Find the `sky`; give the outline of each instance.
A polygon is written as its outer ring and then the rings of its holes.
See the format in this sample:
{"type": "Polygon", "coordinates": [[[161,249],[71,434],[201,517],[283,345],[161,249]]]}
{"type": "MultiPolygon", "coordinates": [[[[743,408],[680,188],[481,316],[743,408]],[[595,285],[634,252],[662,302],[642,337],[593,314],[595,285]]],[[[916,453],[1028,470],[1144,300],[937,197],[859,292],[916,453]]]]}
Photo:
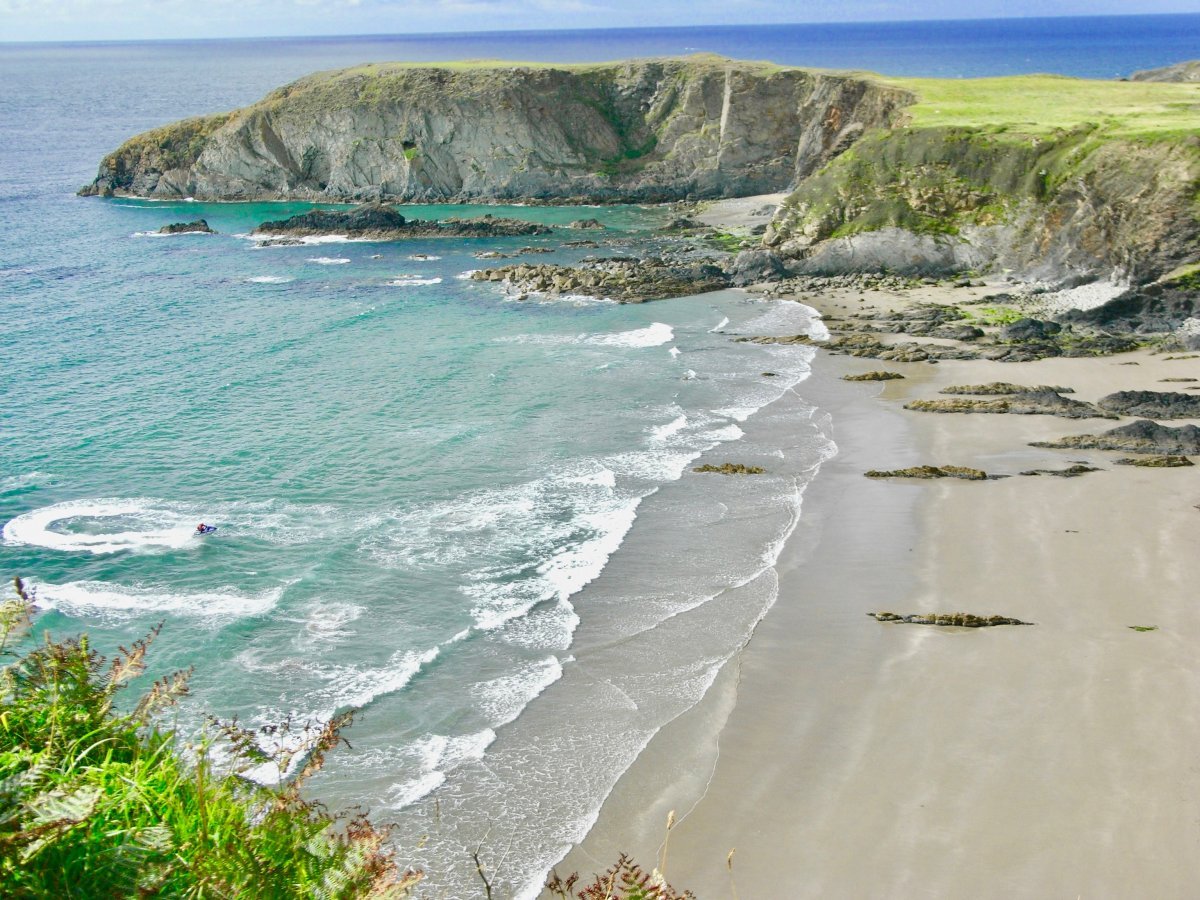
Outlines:
{"type": "Polygon", "coordinates": [[[1200,0],[0,0],[0,41],[152,39],[354,34],[386,34],[533,29],[873,21],[1079,15],[1107,15],[1200,12],[1200,0]]]}

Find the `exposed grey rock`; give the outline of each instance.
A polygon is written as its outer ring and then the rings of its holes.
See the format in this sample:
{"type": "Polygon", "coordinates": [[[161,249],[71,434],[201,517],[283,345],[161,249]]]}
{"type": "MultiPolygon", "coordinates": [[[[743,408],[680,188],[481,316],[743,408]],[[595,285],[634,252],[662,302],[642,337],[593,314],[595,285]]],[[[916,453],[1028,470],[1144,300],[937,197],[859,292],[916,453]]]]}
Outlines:
{"type": "Polygon", "coordinates": [[[723,271],[709,259],[670,260],[654,258],[641,260],[623,257],[588,261],[578,266],[526,263],[476,271],[471,276],[472,280],[502,282],[509,291],[524,295],[536,293],[552,296],[570,294],[605,297],[624,303],[634,303],[702,293],[728,287],[729,282],[723,271]]]}
{"type": "Polygon", "coordinates": [[[1044,475],[1067,478],[1075,477],[1102,470],[1096,467],[1089,466],[1082,464],[1075,464],[1063,469],[1038,469],[1022,471],[1021,476],[1039,476],[1044,475]]]}
{"type": "Polygon", "coordinates": [[[1155,82],[1166,82],[1189,83],[1200,82],[1200,59],[1177,63],[1169,66],[1146,70],[1135,71],[1130,77],[1130,81],[1155,82]]]}
{"type": "Polygon", "coordinates": [[[775,280],[788,273],[785,266],[778,256],[771,251],[762,249],[740,251],[726,270],[733,285],[742,286],[775,280]]]}
{"type": "Polygon", "coordinates": [[[988,480],[988,474],[982,470],[954,465],[940,466],[921,465],[897,470],[870,470],[865,473],[865,477],[876,479],[893,478],[938,479],[948,477],[975,481],[988,480]]]}
{"type": "Polygon", "coordinates": [[[1098,406],[1112,413],[1156,419],[1191,418],[1200,418],[1200,397],[1178,392],[1124,391],[1108,395],[1097,401],[1098,406]]]}
{"type": "Polygon", "coordinates": [[[1034,414],[1053,415],[1068,418],[1117,418],[1111,413],[1105,412],[1088,403],[1064,397],[1053,391],[1029,391],[984,399],[963,397],[923,400],[915,400],[905,405],[905,409],[939,413],[990,413],[1027,415],[1034,414]]]}
{"type": "Polygon", "coordinates": [[[1068,387],[1043,385],[1039,386],[1025,386],[1004,382],[993,382],[988,384],[972,385],[952,385],[941,389],[940,393],[955,395],[1002,395],[1053,392],[1059,394],[1074,393],[1074,389],[1068,387]]]}
{"type": "Polygon", "coordinates": [[[1194,425],[1187,425],[1175,427],[1165,426],[1151,420],[1139,420],[1097,435],[1076,435],[1049,442],[1033,442],[1030,446],[1063,449],[1088,449],[1117,450],[1133,453],[1163,455],[1200,455],[1200,428],[1194,425]]]}
{"type": "Polygon", "coordinates": [[[593,218],[587,218],[573,221],[568,224],[567,228],[579,230],[600,230],[605,229],[605,225],[597,219],[593,218]]]}
{"type": "Polygon", "coordinates": [[[193,233],[212,234],[216,233],[209,226],[205,219],[200,219],[195,221],[187,223],[175,223],[166,225],[158,229],[158,234],[168,235],[193,233]]]}
{"type": "Polygon", "coordinates": [[[349,211],[314,210],[282,220],[264,222],[253,230],[252,235],[299,237],[343,234],[353,238],[392,240],[420,237],[502,237],[550,234],[553,230],[541,224],[487,215],[474,218],[450,218],[439,221],[408,220],[393,207],[373,203],[361,205],[349,211]]]}
{"type": "Polygon", "coordinates": [[[1057,334],[1062,330],[1062,326],[1055,322],[1043,321],[1031,318],[1023,318],[1002,328],[1000,332],[1000,339],[1006,341],[1042,341],[1057,334]]]}
{"type": "Polygon", "coordinates": [[[913,95],[873,79],[698,56],[686,59],[641,60],[563,68],[492,63],[446,68],[388,63],[310,75],[235,113],[183,122],[135,137],[105,159],[88,193],[207,199],[428,200],[487,198],[660,201],[742,196],[782,191],[844,150],[868,129],[888,125],[913,95]]]}

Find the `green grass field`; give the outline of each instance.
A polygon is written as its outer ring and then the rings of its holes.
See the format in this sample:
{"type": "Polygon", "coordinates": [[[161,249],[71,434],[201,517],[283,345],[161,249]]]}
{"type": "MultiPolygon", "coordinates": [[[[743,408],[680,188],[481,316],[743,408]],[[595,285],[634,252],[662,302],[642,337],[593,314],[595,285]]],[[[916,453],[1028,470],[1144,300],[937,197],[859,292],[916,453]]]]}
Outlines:
{"type": "Polygon", "coordinates": [[[920,99],[908,110],[913,127],[959,127],[991,131],[1008,131],[1038,135],[1094,124],[1106,135],[1115,138],[1160,138],[1200,133],[1200,84],[1126,82],[1077,79],[1050,75],[1031,75],[999,78],[973,79],[919,79],[881,78],[884,82],[913,91],[920,99]]]}

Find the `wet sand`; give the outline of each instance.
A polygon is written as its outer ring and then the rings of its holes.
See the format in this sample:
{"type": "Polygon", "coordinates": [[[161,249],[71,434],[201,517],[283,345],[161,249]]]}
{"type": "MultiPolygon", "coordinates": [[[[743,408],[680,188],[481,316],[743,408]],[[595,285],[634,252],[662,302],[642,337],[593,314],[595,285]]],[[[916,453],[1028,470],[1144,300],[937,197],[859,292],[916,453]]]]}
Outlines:
{"type": "MultiPolygon", "coordinates": [[[[1200,376],[1200,360],[1172,360],[1142,352],[1094,359],[1055,359],[1015,364],[972,361],[903,364],[820,355],[801,393],[830,412],[839,449],[806,491],[801,522],[779,561],[780,597],[751,640],[698,706],[663,730],[616,786],[591,833],[558,869],[597,872],[625,850],[650,866],[659,859],[667,811],[677,810],[665,873],[675,886],[708,897],[1191,897],[1200,876],[1200,669],[1195,654],[1200,628],[1195,606],[1200,576],[1200,468],[1144,469],[1112,465],[1119,452],[1032,449],[1027,442],[1108,429],[1122,422],[1037,416],[936,414],[901,411],[905,399],[935,396],[944,385],[995,381],[1071,386],[1082,401],[1123,389],[1180,390],[1159,378],[1200,376]],[[999,614],[1034,622],[1035,626],[966,629],[878,623],[865,614],[875,611],[999,614]],[[865,480],[862,472],[924,463],[965,465],[1015,477],[988,482],[865,480]],[[1015,474],[1029,468],[1061,468],[1083,460],[1104,470],[1071,479],[1015,474]],[[838,375],[875,369],[901,371],[904,381],[847,384],[838,375]],[[725,860],[733,847],[735,892],[725,860]]],[[[829,314],[892,302],[887,295],[858,292],[815,304],[829,314]]]]}

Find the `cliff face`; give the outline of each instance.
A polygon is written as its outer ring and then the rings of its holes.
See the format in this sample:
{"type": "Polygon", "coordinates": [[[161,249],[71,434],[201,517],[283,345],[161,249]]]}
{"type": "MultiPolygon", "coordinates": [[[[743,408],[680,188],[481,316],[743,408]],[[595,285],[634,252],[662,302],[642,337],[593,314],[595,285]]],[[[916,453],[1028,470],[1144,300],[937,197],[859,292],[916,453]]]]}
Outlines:
{"type": "Polygon", "coordinates": [[[1195,258],[1200,241],[1200,142],[1186,136],[1153,140],[1115,139],[1099,136],[1094,128],[1037,136],[943,128],[908,128],[869,136],[819,172],[802,182],[781,208],[764,241],[794,270],[815,273],[879,270],[918,274],[937,274],[966,269],[1008,271],[1020,277],[1062,283],[1081,282],[1104,278],[1145,283],[1195,258]]]}
{"type": "Polygon", "coordinates": [[[207,199],[420,200],[578,197],[599,200],[662,200],[735,196],[783,190],[829,161],[868,129],[887,127],[913,96],[903,89],[862,78],[700,57],[563,68],[492,65],[413,66],[376,65],[306,77],[230,115],[191,120],[135,137],[103,160],[97,178],[82,193],[207,199]]]}

